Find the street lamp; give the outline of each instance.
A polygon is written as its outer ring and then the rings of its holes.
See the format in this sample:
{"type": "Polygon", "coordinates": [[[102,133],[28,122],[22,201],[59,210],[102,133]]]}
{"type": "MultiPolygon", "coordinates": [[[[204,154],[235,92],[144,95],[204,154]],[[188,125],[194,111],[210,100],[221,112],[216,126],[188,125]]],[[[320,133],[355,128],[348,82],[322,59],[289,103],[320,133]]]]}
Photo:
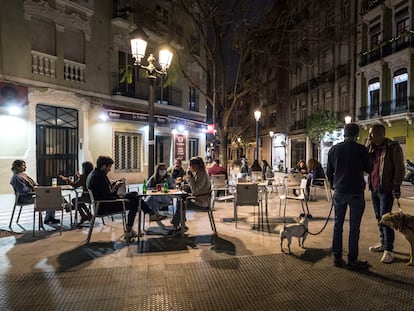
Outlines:
{"type": "Polygon", "coordinates": [[[259,144],[258,129],[258,124],[261,117],[261,113],[258,109],[254,112],[254,116],[256,121],[256,144],[255,157],[254,162],[251,167],[251,171],[261,171],[261,169],[260,165],[258,161],[259,144]]]}
{"type": "Polygon", "coordinates": [[[345,124],[348,124],[352,122],[352,117],[349,115],[348,115],[344,117],[345,124]]]}
{"type": "Polygon", "coordinates": [[[167,70],[170,66],[173,54],[166,49],[160,50],[158,62],[161,68],[159,70],[155,64],[156,59],[151,53],[147,59],[148,64],[146,65],[141,64],[141,60],[145,57],[145,53],[147,45],[146,35],[138,29],[131,33],[131,52],[134,59],[134,64],[140,68],[146,70],[149,83],[148,113],[149,136],[148,145],[149,154],[148,155],[148,179],[154,174],[154,157],[155,159],[154,148],[155,143],[154,134],[154,109],[155,91],[154,87],[157,76],[167,76],[167,70]]]}
{"type": "Polygon", "coordinates": [[[273,167],[272,155],[273,147],[273,142],[274,132],[272,131],[269,132],[270,140],[270,166],[273,167]]]}

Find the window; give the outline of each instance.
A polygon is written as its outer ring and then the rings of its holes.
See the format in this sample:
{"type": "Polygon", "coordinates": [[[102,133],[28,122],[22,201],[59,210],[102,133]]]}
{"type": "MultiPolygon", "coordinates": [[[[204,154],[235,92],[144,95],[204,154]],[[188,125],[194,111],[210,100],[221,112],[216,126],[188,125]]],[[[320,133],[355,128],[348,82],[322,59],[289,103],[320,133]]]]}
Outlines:
{"type": "Polygon", "coordinates": [[[405,47],[405,44],[409,42],[409,38],[406,34],[406,33],[409,29],[409,17],[408,8],[404,8],[406,9],[401,10],[395,14],[396,28],[396,36],[399,37],[396,42],[397,47],[405,47]]]}
{"type": "Polygon", "coordinates": [[[199,154],[199,139],[195,138],[190,138],[189,141],[189,158],[200,155],[199,154]]]}
{"type": "Polygon", "coordinates": [[[328,1],[327,4],[326,15],[325,24],[325,28],[328,29],[335,26],[335,15],[334,2],[332,1],[328,1]]]}
{"type": "Polygon", "coordinates": [[[53,22],[32,18],[31,25],[30,24],[32,50],[40,52],[51,55],[56,55],[55,42],[55,27],[53,22]]]}
{"type": "Polygon", "coordinates": [[[64,58],[68,60],[74,61],[80,63],[85,63],[84,51],[85,49],[84,36],[83,32],[79,31],[72,30],[65,27],[64,36],[64,58]]]}
{"type": "Polygon", "coordinates": [[[198,112],[199,110],[199,95],[195,87],[190,86],[189,89],[189,110],[198,112]]]}
{"type": "Polygon", "coordinates": [[[395,92],[394,97],[395,95],[396,106],[403,106],[405,107],[407,103],[408,87],[407,83],[408,81],[408,74],[406,69],[403,69],[396,71],[393,78],[394,92],[395,92]]]}
{"type": "Polygon", "coordinates": [[[141,172],[141,162],[142,140],[142,135],[137,133],[115,132],[114,135],[114,164],[116,172],[141,172]]]}
{"type": "Polygon", "coordinates": [[[370,34],[370,48],[373,49],[378,47],[380,43],[381,39],[381,31],[380,24],[378,23],[370,28],[369,32],[370,34]]]}
{"type": "Polygon", "coordinates": [[[156,148],[155,152],[156,152],[155,164],[157,165],[160,163],[170,163],[171,159],[170,158],[171,151],[172,141],[170,136],[156,136],[156,148]]]}
{"type": "Polygon", "coordinates": [[[329,92],[325,95],[324,110],[333,111],[331,110],[332,108],[332,97],[330,92],[329,92]]]}
{"type": "Polygon", "coordinates": [[[166,26],[168,26],[168,19],[169,13],[167,9],[162,7],[163,6],[157,5],[156,8],[156,14],[157,20],[161,23],[166,26]]]}
{"type": "Polygon", "coordinates": [[[350,1],[348,0],[344,0],[342,4],[342,19],[346,20],[347,19],[350,17],[350,1]]]}
{"type": "Polygon", "coordinates": [[[341,92],[340,113],[341,112],[345,112],[347,111],[349,106],[348,97],[348,93],[346,89],[341,92]]]}
{"type": "Polygon", "coordinates": [[[379,78],[374,78],[369,81],[368,88],[368,115],[372,117],[373,116],[377,115],[379,110],[380,90],[380,83],[379,78]]]}

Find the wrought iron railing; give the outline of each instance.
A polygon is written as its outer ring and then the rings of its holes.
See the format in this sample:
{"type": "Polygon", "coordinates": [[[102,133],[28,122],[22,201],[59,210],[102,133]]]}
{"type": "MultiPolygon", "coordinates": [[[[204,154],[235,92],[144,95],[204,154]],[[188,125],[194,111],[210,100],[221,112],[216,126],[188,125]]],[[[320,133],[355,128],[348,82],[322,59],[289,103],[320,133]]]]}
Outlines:
{"type": "Polygon", "coordinates": [[[360,66],[362,67],[368,64],[390,55],[399,51],[410,47],[414,47],[414,31],[407,31],[395,37],[368,51],[362,52],[360,62],[360,66]]]}
{"type": "Polygon", "coordinates": [[[393,115],[405,113],[410,112],[414,112],[414,97],[403,97],[405,98],[393,99],[395,100],[381,102],[380,104],[367,106],[365,107],[360,107],[358,117],[361,120],[365,120],[373,118],[393,115]]]}
{"type": "MultiPolygon", "coordinates": [[[[122,75],[116,72],[112,72],[113,83],[113,87],[112,94],[117,95],[141,99],[144,100],[148,100],[149,90],[149,83],[146,79],[137,81],[133,77],[129,82],[127,78],[123,82],[122,75]]],[[[161,104],[173,106],[182,107],[182,90],[174,87],[170,86],[163,88],[159,85],[155,85],[155,102],[161,104]]]]}

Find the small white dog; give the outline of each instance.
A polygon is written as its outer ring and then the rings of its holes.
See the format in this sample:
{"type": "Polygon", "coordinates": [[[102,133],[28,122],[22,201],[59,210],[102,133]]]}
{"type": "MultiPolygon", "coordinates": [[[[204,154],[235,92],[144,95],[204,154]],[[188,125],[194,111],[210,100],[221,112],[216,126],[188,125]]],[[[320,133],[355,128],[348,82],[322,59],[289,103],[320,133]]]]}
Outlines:
{"type": "Polygon", "coordinates": [[[304,242],[308,234],[308,222],[311,217],[311,215],[305,214],[301,214],[299,223],[291,224],[287,224],[289,225],[284,224],[282,229],[280,232],[280,243],[281,251],[284,252],[283,247],[283,240],[286,239],[288,240],[288,254],[292,253],[291,252],[290,246],[292,241],[292,237],[297,237],[298,239],[299,244],[303,249],[304,247],[304,242]]]}

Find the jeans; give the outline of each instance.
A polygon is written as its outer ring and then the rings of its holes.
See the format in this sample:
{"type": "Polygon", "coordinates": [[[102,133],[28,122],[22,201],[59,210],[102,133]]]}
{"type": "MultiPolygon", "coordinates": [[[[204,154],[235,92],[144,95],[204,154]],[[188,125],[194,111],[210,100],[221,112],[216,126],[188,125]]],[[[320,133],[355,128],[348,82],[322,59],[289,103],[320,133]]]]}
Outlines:
{"type": "MultiPolygon", "coordinates": [[[[184,217],[185,217],[186,211],[186,207],[189,209],[193,209],[206,210],[207,208],[208,207],[203,207],[196,204],[190,199],[188,200],[183,200],[184,207],[183,208],[184,217]]],[[[172,224],[176,227],[178,227],[181,223],[181,219],[180,206],[181,202],[182,201],[178,200],[176,210],[171,221],[172,224]]]]}
{"type": "MultiPolygon", "coordinates": [[[[392,194],[382,193],[373,190],[371,194],[375,215],[377,220],[380,221],[382,216],[386,213],[391,212],[393,205],[393,201],[394,199],[392,194]]],[[[385,227],[379,226],[380,235],[381,243],[384,247],[384,250],[393,251],[393,246],[395,234],[394,235],[394,230],[388,227],[384,226],[385,227]]]]}
{"type": "Polygon", "coordinates": [[[333,196],[333,200],[335,215],[335,219],[333,235],[333,242],[332,249],[335,259],[339,259],[342,258],[343,241],[343,226],[348,205],[350,209],[350,214],[349,219],[350,223],[349,240],[348,263],[355,263],[358,259],[358,249],[360,230],[360,224],[365,208],[364,193],[356,194],[349,194],[337,193],[335,192],[333,196]]]}

